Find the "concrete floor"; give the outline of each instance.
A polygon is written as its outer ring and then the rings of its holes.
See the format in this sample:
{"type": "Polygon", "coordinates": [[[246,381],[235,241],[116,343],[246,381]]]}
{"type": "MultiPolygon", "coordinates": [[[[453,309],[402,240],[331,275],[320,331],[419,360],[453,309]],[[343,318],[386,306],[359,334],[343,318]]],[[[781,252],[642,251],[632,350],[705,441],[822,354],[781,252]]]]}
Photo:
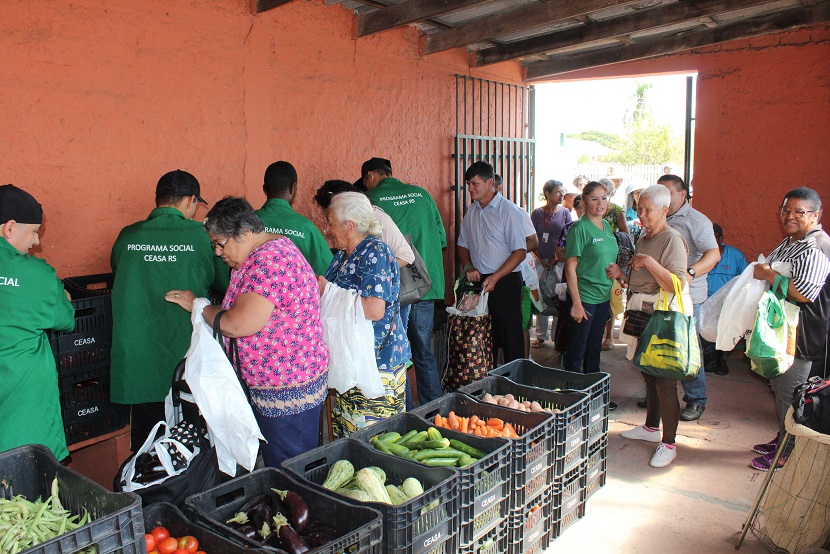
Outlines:
{"type": "MultiPolygon", "coordinates": [[[[607,483],[587,501],[585,517],[572,525],[545,552],[552,553],[590,552],[637,554],[701,554],[734,552],[742,525],[766,474],[749,468],[749,461],[756,456],[751,450],[751,445],[772,439],[776,431],[773,398],[768,385],[752,371],[742,355],[734,352],[729,361],[730,373],[724,376],[707,373],[708,405],[702,418],[696,422],[680,422],[677,439],[678,457],[666,468],[656,469],[647,465],[656,446],[651,443],[623,439],[619,432],[644,423],[645,411],[636,406],[637,400],[644,397],[644,383],[634,365],[625,358],[625,347],[619,342],[614,349],[602,355],[603,371],[611,374],[610,398],[620,406],[610,413],[607,483]]],[[[531,358],[542,365],[559,368],[557,356],[549,340],[541,349],[532,349],[531,358]]],[[[739,552],[754,554],[768,551],[750,531],[739,552]]]]}

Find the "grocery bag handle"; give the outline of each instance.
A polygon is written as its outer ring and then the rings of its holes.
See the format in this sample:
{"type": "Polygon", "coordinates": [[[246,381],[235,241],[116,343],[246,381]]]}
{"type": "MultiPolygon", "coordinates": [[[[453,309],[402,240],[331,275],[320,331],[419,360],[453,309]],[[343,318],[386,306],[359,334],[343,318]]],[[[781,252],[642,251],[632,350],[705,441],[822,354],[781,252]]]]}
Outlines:
{"type": "Polygon", "coordinates": [[[788,292],[789,278],[782,275],[777,275],[772,286],[771,290],[778,298],[782,300],[786,299],[788,292]],[[778,292],[780,287],[780,293],[778,292]]]}
{"type": "MultiPolygon", "coordinates": [[[[674,274],[671,274],[675,297],[677,300],[679,310],[681,313],[685,313],[682,295],[682,283],[679,277],[674,274]]],[[[671,301],[668,298],[668,292],[661,288],[658,303],[658,309],[662,311],[669,311],[671,301]]]]}

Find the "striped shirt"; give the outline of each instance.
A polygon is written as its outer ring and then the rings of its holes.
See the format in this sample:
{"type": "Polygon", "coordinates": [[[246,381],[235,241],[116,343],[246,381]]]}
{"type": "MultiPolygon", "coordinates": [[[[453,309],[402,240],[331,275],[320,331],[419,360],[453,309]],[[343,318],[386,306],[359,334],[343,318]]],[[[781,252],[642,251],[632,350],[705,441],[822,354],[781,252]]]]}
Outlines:
{"type": "Polygon", "coordinates": [[[767,262],[788,262],[792,264],[792,274],[791,285],[810,302],[796,304],[801,308],[797,344],[797,357],[809,360],[819,359],[825,356],[825,352],[830,311],[830,237],[822,229],[820,224],[801,239],[792,242],[787,238],[773,250],[767,262]]]}

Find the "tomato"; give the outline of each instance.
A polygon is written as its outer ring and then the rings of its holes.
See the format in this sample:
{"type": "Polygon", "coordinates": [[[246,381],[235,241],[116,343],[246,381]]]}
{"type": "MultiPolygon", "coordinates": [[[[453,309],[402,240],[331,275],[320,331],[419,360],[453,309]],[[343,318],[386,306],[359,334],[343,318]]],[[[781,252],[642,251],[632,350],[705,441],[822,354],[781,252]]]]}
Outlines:
{"type": "Polygon", "coordinates": [[[188,550],[182,548],[178,548],[172,553],[175,554],[189,554],[188,550]]]}
{"type": "Polygon", "coordinates": [[[153,535],[151,534],[145,534],[145,538],[146,548],[147,552],[149,553],[155,550],[156,541],[153,535]]]}
{"type": "Polygon", "coordinates": [[[158,544],[157,547],[159,554],[173,554],[178,548],[178,541],[172,537],[168,537],[158,544]]]}
{"type": "Polygon", "coordinates": [[[206,554],[206,552],[199,550],[201,551],[198,551],[194,554],[206,554]]]}
{"type": "Polygon", "coordinates": [[[151,532],[152,535],[155,540],[156,545],[157,545],[166,539],[170,537],[170,533],[165,527],[159,526],[154,528],[151,532]]]}
{"type": "Polygon", "coordinates": [[[199,550],[199,544],[197,539],[193,536],[184,536],[179,539],[178,544],[179,549],[183,549],[189,554],[193,554],[199,550]]]}

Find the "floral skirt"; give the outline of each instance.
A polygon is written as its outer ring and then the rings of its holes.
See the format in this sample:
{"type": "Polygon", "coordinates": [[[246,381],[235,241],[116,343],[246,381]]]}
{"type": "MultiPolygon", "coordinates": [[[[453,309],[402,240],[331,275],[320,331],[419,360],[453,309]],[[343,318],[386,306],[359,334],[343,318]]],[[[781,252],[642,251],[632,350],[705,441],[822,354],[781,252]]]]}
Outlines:
{"type": "Polygon", "coordinates": [[[346,437],[353,433],[371,425],[376,422],[390,417],[405,410],[406,372],[406,364],[401,364],[389,370],[379,370],[382,383],[385,389],[385,395],[374,399],[367,399],[358,388],[353,388],[342,394],[335,393],[332,412],[332,419],[333,433],[335,437],[346,437]]]}

